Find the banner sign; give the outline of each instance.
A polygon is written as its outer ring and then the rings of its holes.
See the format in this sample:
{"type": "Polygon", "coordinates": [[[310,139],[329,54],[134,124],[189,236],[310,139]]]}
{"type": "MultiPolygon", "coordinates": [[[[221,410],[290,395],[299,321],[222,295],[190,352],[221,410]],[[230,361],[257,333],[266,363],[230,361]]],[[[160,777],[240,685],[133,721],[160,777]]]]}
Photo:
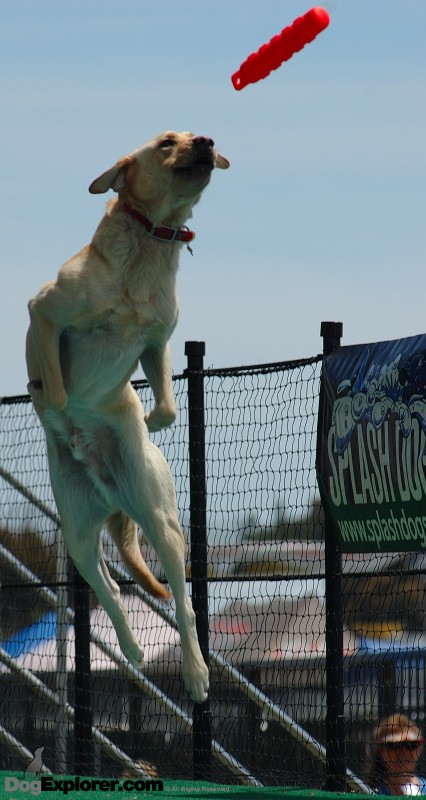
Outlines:
{"type": "Polygon", "coordinates": [[[426,334],[400,340],[339,348],[324,358],[317,445],[317,477],[327,518],[332,522],[343,552],[426,551],[426,334]]]}

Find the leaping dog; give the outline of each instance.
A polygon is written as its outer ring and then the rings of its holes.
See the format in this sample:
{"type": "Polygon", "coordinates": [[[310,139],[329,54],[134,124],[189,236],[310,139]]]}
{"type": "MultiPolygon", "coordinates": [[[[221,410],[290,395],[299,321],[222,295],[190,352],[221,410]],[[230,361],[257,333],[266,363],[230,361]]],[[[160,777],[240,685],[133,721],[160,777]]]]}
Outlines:
{"type": "Polygon", "coordinates": [[[195,235],[185,227],[215,168],[226,169],[230,162],[218,153],[211,138],[167,131],[116,163],[93,182],[88,190],[94,194],[114,190],[118,196],[110,202],[91,242],[61,268],[56,279],[44,285],[36,297],[29,302],[30,324],[27,339],[28,388],[46,434],[51,482],[68,550],[80,573],[92,587],[114,625],[122,651],[132,665],[140,668],[144,654],[131,628],[116,582],[111,578],[103,557],[100,532],[106,524],[131,576],[155,597],[169,597],[167,590],[150,572],[139,551],[136,522],[159,556],[175,600],[177,621],[182,643],[182,671],[187,688],[194,702],[204,702],[208,691],[208,670],[200,652],[192,606],[186,591],[184,561],[184,539],[178,519],[175,491],[170,470],[159,449],[149,440],[148,431],[157,431],[175,421],[176,410],[172,385],[169,340],[177,321],[176,275],[180,250],[195,235]],[[139,360],[153,392],[155,406],[147,416],[129,380],[139,360]]]}

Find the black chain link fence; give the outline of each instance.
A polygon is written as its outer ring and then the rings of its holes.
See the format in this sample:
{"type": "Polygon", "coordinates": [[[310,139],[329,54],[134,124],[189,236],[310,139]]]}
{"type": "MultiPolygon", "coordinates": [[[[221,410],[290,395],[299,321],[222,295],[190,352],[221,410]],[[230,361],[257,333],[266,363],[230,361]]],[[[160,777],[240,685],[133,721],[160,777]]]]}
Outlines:
{"type": "MultiPolygon", "coordinates": [[[[208,597],[211,682],[210,707],[213,752],[209,777],[227,783],[243,780],[273,785],[322,786],[325,780],[326,654],[324,520],[316,483],[315,456],[321,364],[320,356],[289,363],[202,372],[205,403],[205,469],[208,560],[208,597]]],[[[43,761],[52,772],[75,772],[74,707],[81,671],[76,669],[73,620],[74,574],[63,548],[49,482],[43,432],[27,397],[5,398],[0,405],[0,739],[0,770],[25,768],[25,752],[44,746],[43,761]]],[[[192,704],[183,688],[180,672],[180,645],[170,608],[149,602],[123,571],[113,546],[105,536],[104,547],[145,653],[144,683],[125,673],[111,623],[94,596],[90,596],[91,647],[88,692],[91,771],[96,775],[146,774],[177,778],[193,775],[192,704]]],[[[423,727],[425,708],[425,560],[421,554],[344,555],[343,559],[344,691],[348,768],[363,779],[368,772],[371,728],[384,715],[401,709],[423,727]]],[[[175,480],[181,523],[190,540],[188,375],[173,379],[178,409],[176,425],[153,437],[169,462],[175,480]]],[[[141,531],[141,548],[154,573],[161,578],[163,569],[145,543],[141,531]]],[[[152,402],[149,387],[143,382],[134,385],[147,409],[152,402]]],[[[191,566],[188,556],[187,573],[190,582],[191,566]]]]}

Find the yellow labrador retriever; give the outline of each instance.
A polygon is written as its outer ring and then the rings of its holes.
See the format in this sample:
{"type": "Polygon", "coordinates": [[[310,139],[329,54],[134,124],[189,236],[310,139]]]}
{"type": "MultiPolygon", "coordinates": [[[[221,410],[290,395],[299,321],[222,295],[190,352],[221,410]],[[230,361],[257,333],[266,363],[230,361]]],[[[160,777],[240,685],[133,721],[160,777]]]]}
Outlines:
{"type": "Polygon", "coordinates": [[[177,322],[178,310],[175,284],[180,249],[195,236],[185,225],[210,178],[214,166],[225,170],[230,163],[216,151],[211,138],[167,131],[120,161],[90,184],[90,193],[117,192],[118,197],[111,201],[91,243],[63,266],[55,280],[46,284],[29,304],[31,322],[27,339],[28,388],[46,433],[51,481],[62,524],[62,532],[72,559],[109,615],[117,633],[121,649],[131,664],[140,667],[144,654],[131,628],[116,583],[112,580],[103,558],[99,531],[106,524],[132,577],[156,597],[169,597],[167,590],[152,575],[140,554],[135,521],[140,525],[162,562],[176,605],[176,615],[181,637],[184,681],[194,702],[204,702],[208,689],[208,672],[200,652],[191,602],[186,592],[184,564],[184,538],[178,521],[174,485],[168,465],[157,447],[149,440],[148,431],[156,431],[174,422],[175,411],[168,341],[177,322]],[[147,417],[129,380],[139,360],[152,389],[155,405],[147,417]]]}

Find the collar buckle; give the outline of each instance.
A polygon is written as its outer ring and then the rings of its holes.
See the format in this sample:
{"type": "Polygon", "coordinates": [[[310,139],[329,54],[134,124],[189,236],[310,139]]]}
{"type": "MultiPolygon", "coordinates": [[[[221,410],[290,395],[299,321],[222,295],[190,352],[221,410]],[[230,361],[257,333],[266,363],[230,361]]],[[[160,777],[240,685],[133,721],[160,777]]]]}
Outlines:
{"type": "Polygon", "coordinates": [[[195,238],[195,233],[185,226],[177,228],[166,226],[154,226],[151,221],[135,209],[128,203],[124,201],[122,209],[145,228],[147,235],[158,240],[170,243],[177,241],[185,243],[192,255],[192,249],[187,244],[195,238]]]}

